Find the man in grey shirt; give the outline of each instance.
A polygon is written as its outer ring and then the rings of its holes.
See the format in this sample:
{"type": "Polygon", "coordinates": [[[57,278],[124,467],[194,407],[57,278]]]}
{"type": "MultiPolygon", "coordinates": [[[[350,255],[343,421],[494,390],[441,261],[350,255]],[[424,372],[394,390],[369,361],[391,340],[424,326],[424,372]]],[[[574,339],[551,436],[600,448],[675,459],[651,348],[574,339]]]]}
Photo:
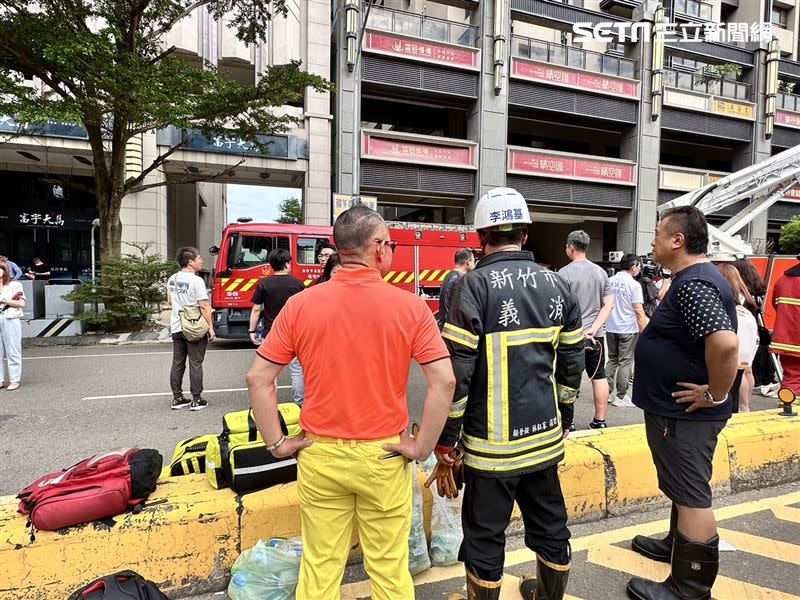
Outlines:
{"type": "Polygon", "coordinates": [[[586,254],[590,241],[589,235],[584,230],[576,230],[567,235],[566,254],[572,261],[558,272],[569,284],[577,298],[582,310],[582,319],[586,342],[585,370],[591,380],[594,402],[594,418],[589,424],[590,429],[606,428],[606,414],[609,396],[609,388],[604,366],[605,360],[605,346],[604,342],[605,324],[614,307],[614,298],[609,286],[609,278],[603,269],[586,258],[586,254]]]}

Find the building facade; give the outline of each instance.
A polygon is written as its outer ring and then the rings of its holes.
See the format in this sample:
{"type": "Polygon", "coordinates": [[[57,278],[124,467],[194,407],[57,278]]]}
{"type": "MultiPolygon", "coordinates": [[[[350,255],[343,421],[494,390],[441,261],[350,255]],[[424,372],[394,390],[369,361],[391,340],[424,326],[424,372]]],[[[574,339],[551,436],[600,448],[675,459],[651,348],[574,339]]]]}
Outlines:
{"type": "MultiPolygon", "coordinates": [[[[206,255],[206,265],[214,265],[206,250],[219,242],[226,219],[226,183],[302,188],[305,220],[310,223],[330,223],[331,134],[330,94],[308,90],[301,106],[288,106],[280,109],[301,118],[301,125],[284,135],[273,135],[268,156],[240,140],[221,137],[209,140],[197,135],[189,135],[189,142],[166,161],[163,171],[149,175],[144,184],[165,182],[166,186],[153,188],[125,197],[122,210],[123,252],[134,250],[127,243],[150,244],[153,251],[172,257],[181,245],[197,246],[206,255]],[[188,184],[176,183],[188,173],[209,180],[188,184]],[[224,178],[213,177],[229,169],[224,178]]],[[[5,196],[0,205],[0,252],[27,266],[35,255],[50,265],[58,279],[90,278],[90,247],[91,225],[98,212],[91,192],[93,165],[85,130],[79,126],[57,123],[40,128],[37,135],[8,138],[0,146],[0,175],[5,196]]],[[[254,47],[241,43],[224,20],[214,20],[204,6],[195,10],[167,34],[166,45],[200,69],[207,60],[224,74],[245,83],[253,81],[270,66],[300,59],[307,71],[330,78],[330,0],[289,0],[287,18],[277,16],[271,23],[266,43],[254,47]]],[[[180,138],[181,132],[171,128],[146,133],[130,143],[127,160],[145,167],[180,138]]],[[[18,131],[13,116],[0,117],[0,136],[18,131]]]]}
{"type": "MultiPolygon", "coordinates": [[[[468,223],[478,197],[489,188],[508,185],[519,190],[530,204],[533,220],[529,246],[541,262],[557,266],[564,263],[564,240],[569,231],[581,227],[594,238],[589,257],[604,261],[612,249],[648,253],[659,204],[800,142],[800,98],[792,93],[800,78],[798,55],[798,9],[795,0],[666,0],[664,20],[672,32],[663,46],[663,86],[653,87],[654,45],[643,26],[652,26],[660,3],[644,0],[376,0],[359,8],[358,19],[367,22],[359,55],[348,49],[353,21],[348,21],[349,0],[339,0],[334,8],[333,30],[334,74],[334,191],[377,195],[380,212],[389,219],[468,223]],[[780,46],[778,106],[772,136],[766,130],[767,41],[757,41],[754,28],[767,21],[780,46]],[[605,26],[607,39],[579,40],[573,31],[573,23],[605,26]],[[630,26],[638,23],[643,27],[635,40],[630,26]],[[707,41],[707,33],[731,27],[707,41]],[[747,37],[740,29],[735,23],[748,23],[747,37]]],[[[743,232],[760,252],[773,247],[781,224],[800,211],[798,200],[791,193],[743,232]]],[[[740,206],[713,215],[709,221],[722,222],[740,206]]]]}
{"type": "MultiPolygon", "coordinates": [[[[146,180],[168,184],[126,197],[123,207],[123,240],[148,244],[167,257],[184,244],[206,249],[218,243],[226,218],[226,183],[301,188],[305,223],[331,224],[333,194],[377,195],[379,212],[389,220],[458,224],[469,223],[476,201],[490,187],[516,187],[529,202],[533,218],[529,246],[542,264],[563,265],[566,233],[579,227],[593,236],[590,257],[603,262],[611,250],[648,252],[659,204],[800,142],[800,0],[664,0],[664,19],[674,34],[663,46],[663,60],[654,61],[654,40],[643,28],[652,27],[661,3],[649,0],[289,0],[289,16],[273,19],[267,42],[256,47],[241,44],[226,26],[198,8],[169,34],[168,44],[200,69],[206,60],[240,82],[252,81],[269,66],[300,58],[308,71],[332,79],[334,93],[307,92],[302,105],[281,108],[303,119],[300,127],[272,139],[270,155],[264,156],[236,139],[195,137],[146,180]],[[767,41],[755,41],[738,27],[769,23],[780,48],[779,84],[772,132],[767,121],[767,41]],[[581,40],[573,31],[574,23],[602,27],[602,39],[581,40]],[[186,172],[208,176],[208,181],[194,184],[176,183],[186,172]],[[716,38],[707,37],[717,29],[726,30],[716,38]],[[230,169],[223,180],[212,175],[230,169]]],[[[14,138],[0,145],[0,176],[7,196],[0,206],[0,251],[26,265],[37,254],[64,278],[89,277],[91,221],[97,216],[91,191],[92,158],[82,128],[52,123],[35,136],[14,138]],[[83,190],[63,186],[63,177],[85,184],[83,190]]],[[[794,190],[742,232],[759,252],[775,248],[780,226],[800,211],[800,192],[794,190]]],[[[143,135],[137,142],[145,167],[181,135],[169,128],[143,135]]],[[[12,117],[1,117],[0,134],[17,130],[12,117]]],[[[717,224],[741,208],[739,204],[709,218],[717,224]]]]}

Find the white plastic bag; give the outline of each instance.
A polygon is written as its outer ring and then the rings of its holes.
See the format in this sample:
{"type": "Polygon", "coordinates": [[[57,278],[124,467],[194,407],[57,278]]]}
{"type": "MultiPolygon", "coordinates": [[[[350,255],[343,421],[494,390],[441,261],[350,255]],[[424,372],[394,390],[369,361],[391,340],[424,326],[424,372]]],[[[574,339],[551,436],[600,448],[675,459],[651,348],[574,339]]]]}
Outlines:
{"type": "Polygon", "coordinates": [[[431,557],[433,565],[438,567],[451,565],[458,562],[458,554],[463,538],[463,533],[461,521],[459,498],[449,499],[438,495],[437,482],[432,487],[433,501],[431,521],[431,557]]]}
{"type": "Polygon", "coordinates": [[[431,564],[428,552],[427,542],[424,529],[423,503],[422,488],[418,478],[418,468],[417,463],[413,463],[413,467],[410,470],[412,478],[412,520],[409,538],[409,571],[413,576],[430,568],[431,564]]]}
{"type": "Polygon", "coordinates": [[[299,539],[288,540],[274,537],[266,543],[260,540],[252,548],[242,552],[231,569],[231,579],[228,589],[229,600],[295,600],[295,592],[299,577],[300,562],[302,554],[302,545],[299,539]]]}

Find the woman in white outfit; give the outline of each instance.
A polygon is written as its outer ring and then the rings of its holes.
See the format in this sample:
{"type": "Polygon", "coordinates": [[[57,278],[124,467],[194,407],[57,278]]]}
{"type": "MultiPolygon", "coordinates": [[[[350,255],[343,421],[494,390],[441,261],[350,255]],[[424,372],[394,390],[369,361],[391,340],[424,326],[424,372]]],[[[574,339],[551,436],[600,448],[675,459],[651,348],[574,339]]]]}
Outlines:
{"type": "Polygon", "coordinates": [[[21,348],[21,326],[20,319],[23,314],[22,309],[25,305],[25,297],[21,283],[17,281],[11,281],[9,265],[4,261],[0,261],[0,388],[4,387],[4,375],[3,364],[7,359],[8,367],[8,390],[13,391],[20,387],[22,365],[21,348]]]}

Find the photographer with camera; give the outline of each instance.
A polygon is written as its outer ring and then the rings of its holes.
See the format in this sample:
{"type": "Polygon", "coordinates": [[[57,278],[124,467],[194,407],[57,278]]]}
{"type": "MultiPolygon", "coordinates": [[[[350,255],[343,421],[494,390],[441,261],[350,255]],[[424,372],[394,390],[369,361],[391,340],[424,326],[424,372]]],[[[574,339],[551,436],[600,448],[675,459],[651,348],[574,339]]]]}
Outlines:
{"type": "Polygon", "coordinates": [[[26,301],[21,283],[11,280],[11,271],[7,262],[3,259],[0,263],[0,388],[4,388],[3,365],[5,356],[8,364],[9,384],[7,390],[12,391],[18,389],[20,385],[22,365],[21,346],[21,325],[20,321],[26,301]]]}
{"type": "Polygon", "coordinates": [[[644,300],[643,307],[646,317],[650,319],[669,289],[671,281],[669,273],[664,271],[663,267],[653,262],[651,256],[642,256],[641,270],[638,279],[642,287],[644,300]]]}

